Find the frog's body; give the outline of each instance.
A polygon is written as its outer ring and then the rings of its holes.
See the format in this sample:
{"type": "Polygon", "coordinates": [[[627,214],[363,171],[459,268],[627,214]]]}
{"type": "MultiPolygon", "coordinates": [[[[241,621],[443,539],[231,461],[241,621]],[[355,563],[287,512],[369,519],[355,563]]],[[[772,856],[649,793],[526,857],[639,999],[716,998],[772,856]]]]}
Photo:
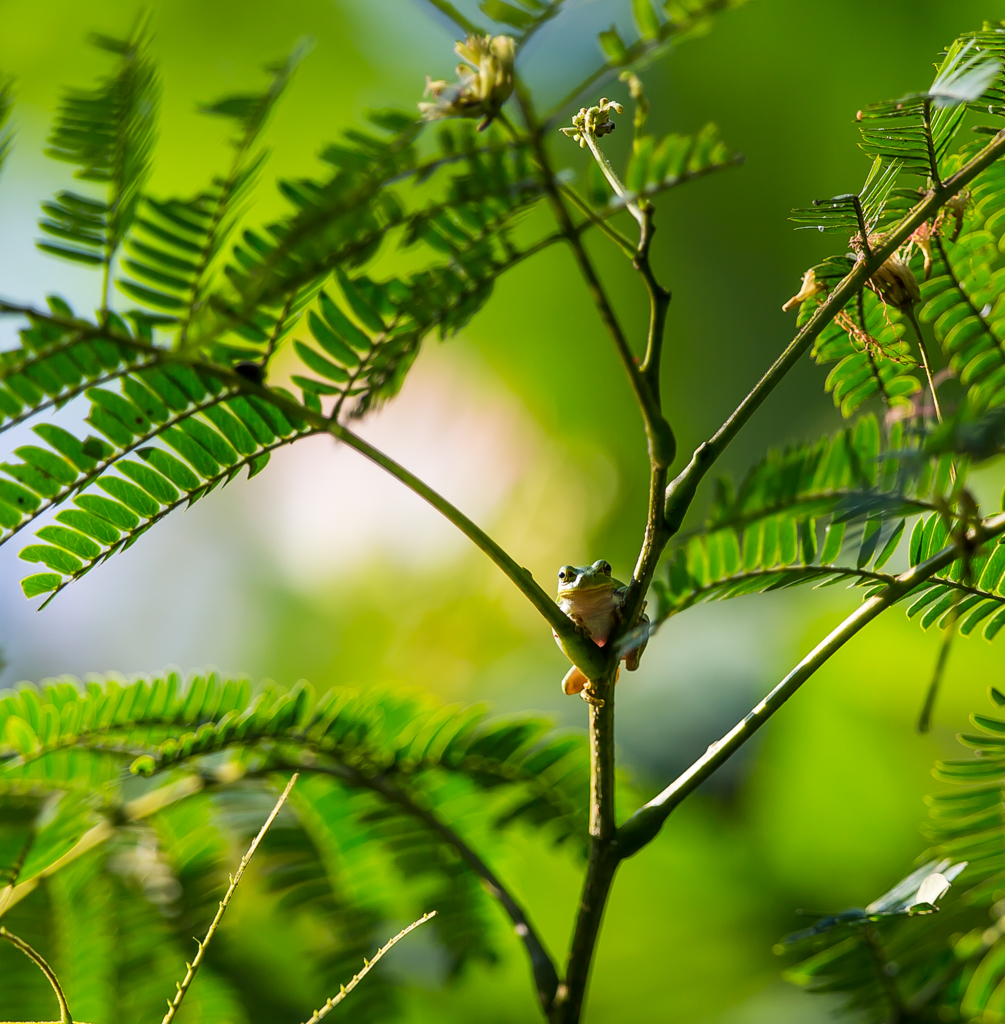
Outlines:
{"type": "MultiPolygon", "coordinates": [[[[622,620],[622,610],[628,586],[612,577],[611,565],[602,559],[588,567],[563,566],[558,575],[557,603],[584,635],[601,647],[607,643],[614,629],[622,620]]],[[[590,681],[574,664],[562,681],[563,691],[567,694],[582,693],[590,681]]],[[[642,646],[627,652],[624,659],[629,670],[637,668],[642,646]]],[[[558,635],[554,633],[556,641],[568,657],[568,654],[558,635]]],[[[642,615],[640,621],[649,619],[642,615]]]]}

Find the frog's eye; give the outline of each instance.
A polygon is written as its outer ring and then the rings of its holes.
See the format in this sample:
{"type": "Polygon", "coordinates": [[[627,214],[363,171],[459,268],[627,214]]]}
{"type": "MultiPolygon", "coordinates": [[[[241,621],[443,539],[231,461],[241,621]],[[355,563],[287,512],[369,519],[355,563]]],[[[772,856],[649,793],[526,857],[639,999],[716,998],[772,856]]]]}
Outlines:
{"type": "Polygon", "coordinates": [[[571,566],[564,566],[559,570],[558,579],[561,582],[565,582],[573,580],[576,576],[576,570],[571,566]]]}
{"type": "Polygon", "coordinates": [[[601,563],[600,568],[603,573],[608,576],[611,576],[612,572],[612,568],[610,564],[605,561],[601,563]]]}

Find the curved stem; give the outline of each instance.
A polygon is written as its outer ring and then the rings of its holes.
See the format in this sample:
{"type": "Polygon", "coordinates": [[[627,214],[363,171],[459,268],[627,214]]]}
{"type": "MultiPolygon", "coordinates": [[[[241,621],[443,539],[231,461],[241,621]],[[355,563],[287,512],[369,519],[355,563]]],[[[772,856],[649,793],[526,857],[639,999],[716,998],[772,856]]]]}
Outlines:
{"type": "Polygon", "coordinates": [[[532,144],[543,176],[545,191],[562,234],[568,242],[598,312],[614,343],[616,351],[628,377],[643,417],[649,446],[650,458],[663,467],[669,467],[676,453],[676,442],[672,429],[664,417],[657,401],[641,372],[610,302],[580,236],[571,219],[558,185],[535,118],[531,99],[518,79],[516,85],[516,94],[529,130],[532,144]]]}
{"type": "Polygon", "coordinates": [[[67,1001],[55,973],[40,954],[24,940],[10,932],[4,927],[0,925],[0,937],[10,942],[36,964],[46,977],[53,989],[60,1007],[60,1016],[61,1024],[73,1024],[67,1001]]]}
{"type": "Polygon", "coordinates": [[[491,868],[465,840],[431,811],[420,806],[404,791],[395,786],[379,774],[368,776],[348,765],[333,767],[312,764],[302,767],[298,766],[298,770],[330,775],[356,787],[370,789],[401,808],[421,822],[443,839],[484,882],[489,893],[500,902],[513,923],[515,932],[526,948],[531,964],[539,999],[544,1010],[548,1012],[559,986],[557,971],[540,938],[522,907],[491,868]]]}
{"type": "MultiPolygon", "coordinates": [[[[150,344],[109,329],[78,324],[70,320],[45,314],[30,307],[0,301],[0,313],[18,313],[66,327],[74,327],[88,336],[104,338],[137,350],[154,353],[164,362],[198,366],[199,371],[220,381],[236,392],[253,395],[269,403],[297,422],[303,422],[320,432],[329,433],[375,463],[433,506],[495,562],[530,601],[562,639],[575,664],[591,679],[600,678],[609,660],[603,649],[583,637],[569,618],[536,582],[529,570],[520,566],[502,547],[456,507],[409,471],[340,424],[301,404],[282,392],[256,383],[229,369],[201,361],[192,356],[156,348],[150,344]]],[[[556,236],[548,236],[534,249],[550,244],[556,236]]]]}
{"type": "Polygon", "coordinates": [[[672,296],[670,291],[657,282],[651,267],[649,254],[655,229],[653,207],[646,206],[638,251],[632,264],[642,277],[650,299],[650,319],[646,351],[640,370],[659,404],[660,402],[660,373],[663,341],[665,333],[667,314],[672,296]]]}
{"type": "Polygon", "coordinates": [[[608,182],[614,192],[625,201],[625,205],[629,211],[639,224],[642,229],[645,225],[645,216],[636,200],[629,198],[629,192],[621,181],[610,162],[599,147],[594,133],[584,128],[581,133],[594,158],[608,182]]]}
{"type": "Polygon", "coordinates": [[[969,532],[964,542],[957,542],[895,579],[880,593],[868,599],[823,640],[756,706],[727,734],[709,747],[707,751],[673,782],[632,816],[618,831],[618,843],[622,857],[631,856],[655,838],[666,819],[677,805],[720,767],[834,654],[865,626],[902,597],[960,557],[961,543],[971,550],[1005,531],[1005,512],[988,520],[969,532]]]}
{"type": "Polygon", "coordinates": [[[637,249],[630,239],[608,223],[608,218],[611,214],[606,216],[595,210],[571,187],[562,185],[559,189],[561,195],[570,201],[587,219],[575,229],[581,234],[591,226],[597,227],[613,241],[625,255],[632,259],[636,257],[637,249]]]}

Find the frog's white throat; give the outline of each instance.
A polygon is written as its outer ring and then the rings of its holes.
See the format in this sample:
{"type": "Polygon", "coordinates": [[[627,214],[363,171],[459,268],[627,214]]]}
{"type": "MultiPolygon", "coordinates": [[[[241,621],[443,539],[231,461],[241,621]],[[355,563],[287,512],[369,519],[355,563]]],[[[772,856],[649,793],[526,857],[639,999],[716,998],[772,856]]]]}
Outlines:
{"type": "Polygon", "coordinates": [[[606,644],[613,628],[616,612],[622,600],[617,588],[601,587],[594,589],[577,590],[559,597],[558,604],[570,617],[578,618],[589,631],[592,639],[600,646],[606,644]]]}

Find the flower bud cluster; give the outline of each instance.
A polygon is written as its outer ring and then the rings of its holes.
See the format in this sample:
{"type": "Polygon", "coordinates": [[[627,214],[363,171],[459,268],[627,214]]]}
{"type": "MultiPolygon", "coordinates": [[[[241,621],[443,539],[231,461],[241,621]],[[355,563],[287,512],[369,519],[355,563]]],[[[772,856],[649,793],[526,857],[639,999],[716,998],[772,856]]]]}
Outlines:
{"type": "Polygon", "coordinates": [[[624,111],[623,105],[603,97],[597,106],[582,108],[573,118],[573,125],[559,130],[580,144],[580,148],[585,147],[587,137],[600,138],[614,131],[616,125],[611,121],[610,114],[611,110],[621,115],[624,111]]]}
{"type": "Polygon", "coordinates": [[[434,97],[434,102],[420,102],[418,106],[424,120],[435,120],[450,117],[479,117],[483,119],[478,128],[483,131],[498,114],[503,104],[512,93],[514,82],[515,41],[510,36],[470,35],[465,41],[456,43],[455,52],[466,62],[457,66],[458,81],[453,83],[427,78],[426,94],[434,97]]]}

